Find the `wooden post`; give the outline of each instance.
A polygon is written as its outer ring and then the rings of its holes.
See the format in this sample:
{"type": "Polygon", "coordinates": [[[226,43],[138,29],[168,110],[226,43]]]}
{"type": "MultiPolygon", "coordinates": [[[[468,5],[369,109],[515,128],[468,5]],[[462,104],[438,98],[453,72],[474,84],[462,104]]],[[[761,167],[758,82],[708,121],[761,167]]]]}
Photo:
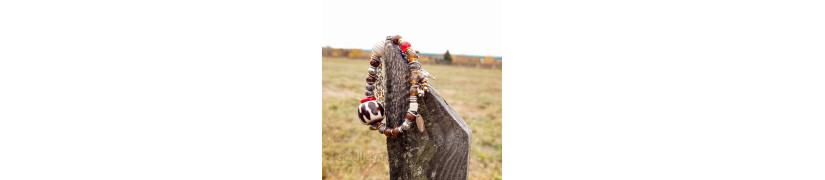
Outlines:
{"type": "MultiPolygon", "coordinates": [[[[468,179],[469,156],[472,132],[463,120],[457,113],[440,95],[435,88],[431,87],[424,97],[418,99],[419,107],[419,112],[423,118],[425,126],[425,131],[420,133],[414,125],[399,136],[387,137],[388,158],[390,170],[390,179],[468,179]]],[[[385,44],[384,62],[386,78],[385,91],[385,111],[387,115],[385,120],[390,127],[400,126],[405,119],[405,114],[409,107],[409,91],[411,84],[408,80],[410,73],[407,62],[400,54],[400,48],[387,40],[385,44]]],[[[433,82],[433,86],[437,86],[437,82],[433,82]]]]}

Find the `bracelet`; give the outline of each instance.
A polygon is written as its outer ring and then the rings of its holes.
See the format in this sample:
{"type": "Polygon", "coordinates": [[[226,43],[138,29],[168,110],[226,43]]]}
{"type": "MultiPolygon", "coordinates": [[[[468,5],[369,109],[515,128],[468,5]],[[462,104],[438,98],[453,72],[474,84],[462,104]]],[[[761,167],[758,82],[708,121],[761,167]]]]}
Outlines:
{"type": "Polygon", "coordinates": [[[361,103],[357,109],[359,118],[363,124],[368,125],[370,130],[378,130],[378,132],[388,137],[393,136],[397,136],[408,130],[413,122],[415,122],[420,132],[424,131],[423,119],[418,112],[418,106],[417,99],[424,96],[431,86],[429,82],[430,74],[425,70],[421,68],[421,64],[417,61],[419,52],[412,49],[410,43],[402,39],[399,34],[394,36],[388,36],[386,40],[391,40],[392,44],[396,46],[400,46],[401,51],[399,52],[404,59],[408,61],[408,65],[410,72],[409,80],[412,85],[410,89],[410,106],[405,116],[405,120],[401,126],[391,127],[381,122],[384,118],[385,114],[383,106],[384,98],[384,88],[382,66],[384,59],[381,55],[385,52],[384,44],[377,44],[373,47],[373,51],[370,60],[370,66],[366,80],[366,98],[361,100],[361,103]]]}

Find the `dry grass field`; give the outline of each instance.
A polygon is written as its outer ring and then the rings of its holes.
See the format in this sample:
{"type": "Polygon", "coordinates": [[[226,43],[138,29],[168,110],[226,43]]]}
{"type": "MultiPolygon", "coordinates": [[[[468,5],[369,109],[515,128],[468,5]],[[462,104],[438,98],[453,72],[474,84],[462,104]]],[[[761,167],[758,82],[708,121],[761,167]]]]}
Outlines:
{"type": "MultiPolygon", "coordinates": [[[[367,126],[361,124],[356,115],[356,107],[360,104],[359,100],[364,98],[364,80],[370,63],[365,59],[325,58],[321,59],[323,65],[322,76],[323,100],[322,121],[323,175],[324,179],[389,179],[389,171],[386,158],[386,137],[374,131],[369,131],[367,126]]],[[[501,101],[502,73],[501,69],[484,69],[430,64],[423,67],[438,79],[431,83],[468,124],[472,131],[472,140],[469,171],[470,179],[500,179],[502,159],[502,105],[501,101]]]]}

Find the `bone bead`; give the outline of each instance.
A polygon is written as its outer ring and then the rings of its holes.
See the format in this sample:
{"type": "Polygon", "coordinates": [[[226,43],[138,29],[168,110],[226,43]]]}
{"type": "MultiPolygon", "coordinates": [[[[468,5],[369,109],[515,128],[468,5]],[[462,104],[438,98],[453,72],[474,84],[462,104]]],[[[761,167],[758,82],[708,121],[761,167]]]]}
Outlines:
{"type": "Polygon", "coordinates": [[[409,109],[410,111],[417,112],[418,110],[418,103],[410,103],[410,107],[409,109]]]}
{"type": "Polygon", "coordinates": [[[362,123],[363,124],[368,125],[373,123],[374,122],[379,122],[384,119],[384,109],[382,104],[377,101],[372,100],[374,101],[369,101],[362,103],[359,106],[357,110],[358,112],[358,116],[362,123]]]}

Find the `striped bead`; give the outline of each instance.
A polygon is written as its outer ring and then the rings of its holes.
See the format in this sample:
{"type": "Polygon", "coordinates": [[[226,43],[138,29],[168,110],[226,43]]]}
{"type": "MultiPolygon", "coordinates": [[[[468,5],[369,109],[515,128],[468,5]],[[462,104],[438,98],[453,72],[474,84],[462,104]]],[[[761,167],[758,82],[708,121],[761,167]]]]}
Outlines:
{"type": "Polygon", "coordinates": [[[372,100],[374,101],[369,101],[362,103],[359,106],[357,110],[358,112],[358,116],[362,123],[363,124],[367,125],[371,124],[375,122],[379,122],[384,119],[384,110],[383,106],[380,102],[376,101],[372,100]]]}

